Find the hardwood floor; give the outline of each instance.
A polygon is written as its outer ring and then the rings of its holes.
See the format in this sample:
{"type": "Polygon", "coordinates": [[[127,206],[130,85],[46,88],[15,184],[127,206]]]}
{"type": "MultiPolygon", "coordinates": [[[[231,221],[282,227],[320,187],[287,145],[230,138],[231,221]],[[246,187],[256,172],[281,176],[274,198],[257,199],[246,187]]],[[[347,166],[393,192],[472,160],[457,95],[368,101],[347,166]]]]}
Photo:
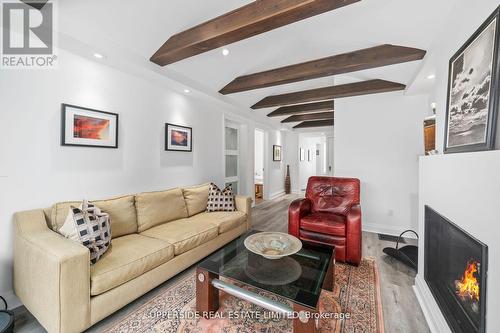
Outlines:
{"type": "MultiPolygon", "coordinates": [[[[415,273],[405,266],[384,255],[382,249],[387,246],[394,246],[393,242],[379,240],[377,234],[363,232],[363,255],[375,257],[377,261],[380,277],[385,333],[429,333],[429,330],[412,288],[414,281],[415,273]]],[[[288,195],[269,201],[264,201],[253,209],[253,222],[254,228],[260,230],[287,231],[287,210],[290,203],[299,196],[295,195],[288,195]]],[[[88,330],[87,332],[100,332],[112,322],[133,311],[168,287],[191,269],[188,269],[125,307],[88,330]]],[[[15,332],[25,333],[46,332],[36,320],[23,306],[15,310],[16,316],[16,327],[15,332]]]]}

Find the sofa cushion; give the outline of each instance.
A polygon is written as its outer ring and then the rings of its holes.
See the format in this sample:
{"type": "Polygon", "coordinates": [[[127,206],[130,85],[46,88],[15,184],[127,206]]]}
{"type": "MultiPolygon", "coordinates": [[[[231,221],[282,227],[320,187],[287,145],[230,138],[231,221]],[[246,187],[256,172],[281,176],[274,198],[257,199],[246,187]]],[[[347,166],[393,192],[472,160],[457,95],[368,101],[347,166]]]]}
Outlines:
{"type": "Polygon", "coordinates": [[[189,217],[195,215],[205,211],[207,207],[209,188],[210,184],[209,183],[198,186],[190,187],[182,189],[187,208],[189,217]]]}
{"type": "Polygon", "coordinates": [[[195,215],[190,219],[204,221],[217,225],[219,234],[221,234],[231,230],[246,222],[247,216],[244,212],[238,211],[232,212],[206,212],[195,215]]]}
{"type": "Polygon", "coordinates": [[[136,195],[136,204],[138,227],[138,232],[142,232],[158,225],[171,221],[189,217],[188,214],[183,194],[181,188],[177,188],[165,191],[143,193],[136,195]]]}
{"type": "MultiPolygon", "coordinates": [[[[137,216],[134,203],[135,199],[134,195],[129,195],[103,200],[90,201],[102,210],[101,211],[110,215],[112,237],[115,238],[125,235],[137,232],[137,216]]],[[[52,206],[51,212],[49,220],[49,225],[52,230],[56,231],[60,229],[64,223],[69,210],[71,206],[78,207],[83,203],[80,201],[59,202],[52,206]]]]}
{"type": "Polygon", "coordinates": [[[309,231],[326,234],[334,236],[346,236],[346,220],[345,216],[337,214],[321,213],[312,213],[314,214],[307,215],[302,218],[300,222],[300,228],[309,231]]]}
{"type": "Polygon", "coordinates": [[[173,221],[147,230],[147,231],[141,233],[141,235],[159,239],[165,241],[174,245],[174,251],[175,255],[179,255],[192,249],[217,237],[218,235],[218,228],[216,225],[204,220],[197,220],[192,217],[189,218],[173,221]]]}
{"type": "Polygon", "coordinates": [[[165,263],[174,257],[173,246],[167,242],[137,234],[133,234],[114,239],[111,247],[97,263],[91,267],[91,295],[96,296],[123,284],[165,263]]]}
{"type": "Polygon", "coordinates": [[[136,233],[138,228],[137,221],[137,216],[135,206],[135,195],[129,195],[120,197],[103,200],[91,201],[95,205],[110,216],[112,236],[114,239],[122,236],[136,233]]]}
{"type": "Polygon", "coordinates": [[[56,232],[64,225],[68,212],[71,207],[79,207],[82,205],[82,201],[70,201],[64,202],[57,203],[52,206],[51,211],[49,222],[51,229],[56,232]]]}

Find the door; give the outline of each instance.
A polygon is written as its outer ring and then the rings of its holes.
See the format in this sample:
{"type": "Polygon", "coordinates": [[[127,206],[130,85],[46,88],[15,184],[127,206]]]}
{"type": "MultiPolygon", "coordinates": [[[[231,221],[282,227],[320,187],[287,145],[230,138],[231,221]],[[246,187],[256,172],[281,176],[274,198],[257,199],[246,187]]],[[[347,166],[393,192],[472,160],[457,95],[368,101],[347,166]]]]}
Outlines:
{"type": "Polygon", "coordinates": [[[240,151],[239,147],[240,143],[239,130],[239,125],[226,121],[225,130],[225,186],[231,185],[234,193],[237,194],[239,193],[239,186],[240,180],[239,175],[240,155],[240,151]]]}
{"type": "Polygon", "coordinates": [[[255,204],[258,204],[263,201],[264,197],[264,177],[265,145],[265,132],[259,129],[255,129],[254,142],[254,175],[255,197],[255,204]]]}
{"type": "Polygon", "coordinates": [[[334,175],[334,138],[332,137],[327,137],[326,144],[327,142],[327,156],[328,154],[327,161],[327,173],[330,177],[334,175]]]}

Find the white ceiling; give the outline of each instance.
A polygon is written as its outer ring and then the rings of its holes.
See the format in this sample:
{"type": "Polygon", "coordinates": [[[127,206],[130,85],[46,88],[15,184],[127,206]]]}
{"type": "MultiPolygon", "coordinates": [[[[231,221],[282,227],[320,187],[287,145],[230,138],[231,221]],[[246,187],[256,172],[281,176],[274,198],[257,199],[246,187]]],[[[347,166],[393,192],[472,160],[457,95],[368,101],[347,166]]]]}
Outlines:
{"type": "MultiPolygon", "coordinates": [[[[230,54],[225,58],[219,49],[189,58],[162,68],[150,62],[149,58],[170,36],[212,18],[251,2],[247,0],[145,0],[141,1],[121,0],[65,0],[58,3],[58,29],[65,37],[65,46],[85,56],[98,52],[105,54],[107,63],[125,70],[132,65],[148,70],[158,72],[199,93],[207,94],[237,108],[243,113],[257,113],[262,120],[275,125],[283,118],[270,119],[264,116],[273,109],[250,110],[250,106],[266,96],[326,86],[334,83],[333,77],[317,79],[223,96],[217,91],[238,76],[287,65],[387,43],[420,48],[428,51],[426,58],[432,57],[432,48],[435,34],[443,24],[443,18],[457,0],[363,0],[355,4],[326,13],[229,45],[230,54]]],[[[429,85],[425,81],[432,70],[432,64],[425,60],[335,76],[335,84],[376,78],[394,81],[418,87],[415,91],[422,94],[429,85]]]]}

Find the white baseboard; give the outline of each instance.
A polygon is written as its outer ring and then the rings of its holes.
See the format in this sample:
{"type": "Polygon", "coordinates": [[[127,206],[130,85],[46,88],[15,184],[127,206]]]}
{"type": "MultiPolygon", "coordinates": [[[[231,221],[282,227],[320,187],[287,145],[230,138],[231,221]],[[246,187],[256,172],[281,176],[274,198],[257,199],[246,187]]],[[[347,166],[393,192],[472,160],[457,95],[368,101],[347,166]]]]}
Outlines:
{"type": "Polygon", "coordinates": [[[433,333],[452,333],[433,296],[422,275],[423,274],[418,274],[415,279],[414,291],[430,330],[433,333]]]}
{"type": "MultiPolygon", "coordinates": [[[[362,226],[363,231],[375,233],[385,234],[389,235],[398,236],[404,231],[409,229],[408,228],[399,226],[394,226],[383,224],[378,224],[364,223],[363,221],[363,228],[362,226]]],[[[411,238],[416,239],[416,236],[412,233],[408,233],[403,236],[406,238],[411,238]]]]}
{"type": "MultiPolygon", "coordinates": [[[[2,294],[1,294],[6,300],[10,309],[14,309],[22,305],[22,304],[18,298],[16,297],[12,291],[8,291],[10,292],[5,292],[2,294]]],[[[3,304],[0,305],[1,306],[3,310],[3,304]]],[[[0,302],[1,304],[1,300],[0,302]]]]}
{"type": "Polygon", "coordinates": [[[270,194],[268,199],[271,200],[272,200],[281,196],[285,195],[285,191],[283,190],[273,193],[270,194]]]}

